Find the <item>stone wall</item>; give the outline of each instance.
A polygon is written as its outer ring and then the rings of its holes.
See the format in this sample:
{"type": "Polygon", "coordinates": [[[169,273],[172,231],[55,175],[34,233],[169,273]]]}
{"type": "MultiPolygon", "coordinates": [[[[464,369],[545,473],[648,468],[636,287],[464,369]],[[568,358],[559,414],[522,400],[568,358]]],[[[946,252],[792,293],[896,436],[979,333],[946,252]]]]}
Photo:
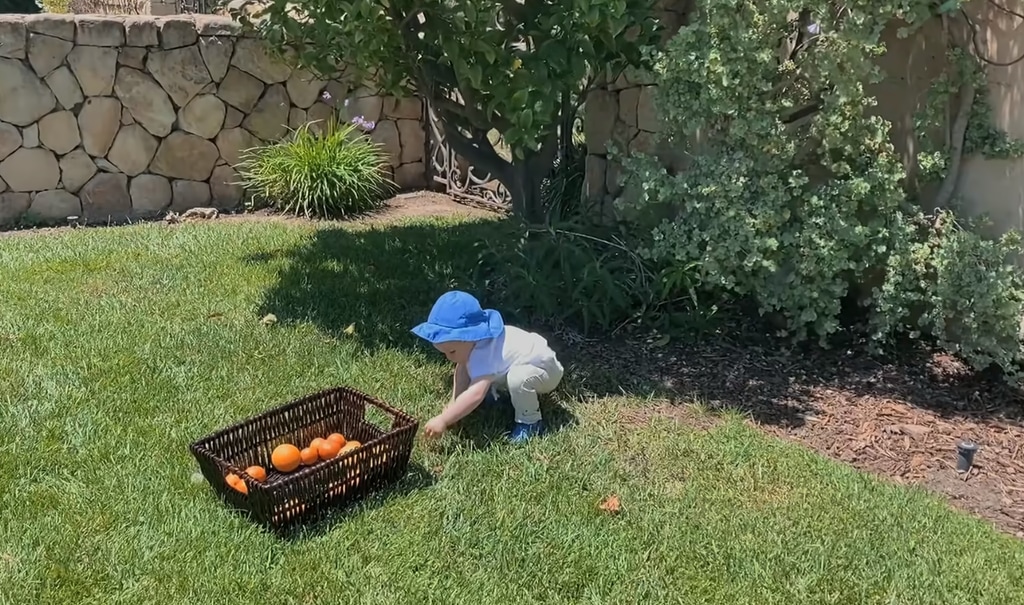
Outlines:
{"type": "MultiPolygon", "coordinates": [[[[587,98],[585,118],[588,150],[585,197],[608,210],[610,201],[620,194],[618,165],[608,160],[607,145],[621,149],[655,151],[669,169],[679,170],[685,167],[685,149],[674,149],[655,142],[654,135],[660,128],[653,102],[655,87],[651,80],[635,74],[627,74],[587,98]]],[[[869,89],[879,102],[875,110],[893,124],[892,141],[911,174],[915,173],[917,143],[914,131],[914,115],[929,93],[934,80],[948,68],[941,22],[934,20],[911,37],[900,39],[896,22],[882,35],[888,51],[879,63],[887,77],[869,89]]],[[[995,233],[1024,228],[1024,159],[997,159],[976,156],[964,158],[958,190],[964,211],[975,214],[984,213],[992,219],[995,233]]],[[[1024,54],[1024,20],[979,0],[968,4],[967,9],[982,29],[978,42],[991,60],[1008,63],[1024,54]]],[[[1024,60],[1005,67],[989,66],[987,72],[990,87],[985,92],[992,107],[996,125],[1015,138],[1024,138],[1024,60]]],[[[677,31],[691,10],[692,0],[662,0],[661,9],[669,31],[677,31]]],[[[1009,0],[1008,5],[1024,13],[1024,0],[1009,0]]]]}
{"type": "Polygon", "coordinates": [[[370,136],[385,147],[393,178],[402,189],[425,186],[425,130],[420,100],[383,98],[362,87],[351,92],[340,80],[321,81],[272,57],[260,40],[242,35],[237,24],[224,17],[106,17],[43,14],[27,16],[0,15],[0,226],[21,223],[57,223],[73,215],[88,223],[106,223],[205,206],[227,209],[238,206],[245,197],[235,170],[241,150],[283,138],[290,128],[336,116],[347,120],[360,115],[377,125],[370,136]]]}
{"type": "MultiPolygon", "coordinates": [[[[654,152],[674,164],[675,150],[668,149],[657,140],[660,124],[654,104],[655,84],[649,74],[630,70],[617,76],[615,80],[595,90],[588,96],[585,107],[584,124],[588,150],[583,196],[588,200],[605,208],[621,193],[619,164],[609,159],[609,146],[620,152],[631,151],[654,152]]],[[[694,0],[658,0],[658,13],[664,27],[663,42],[670,38],[686,21],[693,8],[694,0]]]]}
{"type": "Polygon", "coordinates": [[[587,99],[584,125],[588,150],[584,194],[590,201],[606,204],[621,192],[619,181],[620,170],[618,164],[608,158],[609,147],[620,151],[639,151],[647,153],[658,150],[656,135],[660,129],[654,105],[655,86],[642,74],[629,73],[620,75],[617,80],[606,87],[593,91],[587,99]]]}

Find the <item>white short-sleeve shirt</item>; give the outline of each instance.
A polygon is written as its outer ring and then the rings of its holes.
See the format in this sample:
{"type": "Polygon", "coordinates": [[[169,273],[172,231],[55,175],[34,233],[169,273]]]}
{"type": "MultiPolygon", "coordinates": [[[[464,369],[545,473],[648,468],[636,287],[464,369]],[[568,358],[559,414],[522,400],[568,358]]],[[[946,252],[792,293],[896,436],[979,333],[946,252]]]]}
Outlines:
{"type": "Polygon", "coordinates": [[[467,370],[471,381],[486,377],[494,377],[506,375],[513,365],[527,365],[542,364],[554,358],[555,354],[543,337],[538,334],[530,332],[511,326],[505,326],[505,330],[500,336],[477,343],[470,354],[467,365],[467,370]]]}

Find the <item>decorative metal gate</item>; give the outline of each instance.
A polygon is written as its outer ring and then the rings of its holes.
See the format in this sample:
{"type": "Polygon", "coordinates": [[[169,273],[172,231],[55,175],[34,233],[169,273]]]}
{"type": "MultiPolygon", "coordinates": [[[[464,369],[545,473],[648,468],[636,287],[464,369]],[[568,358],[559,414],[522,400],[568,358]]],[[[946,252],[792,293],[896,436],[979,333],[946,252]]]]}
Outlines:
{"type": "Polygon", "coordinates": [[[179,12],[182,14],[213,14],[223,3],[219,0],[179,0],[179,12]]]}
{"type": "Polygon", "coordinates": [[[469,164],[468,160],[457,155],[446,142],[440,120],[428,102],[427,107],[427,118],[430,136],[428,143],[429,151],[429,162],[428,167],[431,179],[442,186],[445,193],[460,201],[479,204],[492,208],[507,211],[511,206],[511,195],[503,185],[489,174],[479,172],[477,168],[469,164]]]}

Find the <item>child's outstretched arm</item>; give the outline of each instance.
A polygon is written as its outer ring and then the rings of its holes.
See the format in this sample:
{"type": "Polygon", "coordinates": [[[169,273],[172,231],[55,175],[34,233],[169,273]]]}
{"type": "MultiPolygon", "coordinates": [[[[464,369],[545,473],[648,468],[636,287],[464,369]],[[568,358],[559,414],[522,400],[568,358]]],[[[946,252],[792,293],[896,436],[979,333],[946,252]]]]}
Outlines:
{"type": "Polygon", "coordinates": [[[440,436],[450,426],[470,413],[483,401],[489,390],[493,380],[489,378],[480,378],[473,382],[452,401],[441,413],[430,420],[424,426],[424,433],[429,437],[440,436]]]}
{"type": "Polygon", "coordinates": [[[467,367],[464,363],[458,363],[453,374],[453,389],[450,403],[454,402],[457,397],[467,390],[470,384],[470,380],[467,367]]]}

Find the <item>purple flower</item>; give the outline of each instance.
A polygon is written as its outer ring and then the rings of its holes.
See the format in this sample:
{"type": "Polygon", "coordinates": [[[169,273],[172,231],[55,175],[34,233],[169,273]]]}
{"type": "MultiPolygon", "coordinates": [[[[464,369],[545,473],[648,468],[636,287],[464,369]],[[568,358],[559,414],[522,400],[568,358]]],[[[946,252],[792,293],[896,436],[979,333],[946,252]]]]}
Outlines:
{"type": "Polygon", "coordinates": [[[351,122],[367,132],[372,131],[375,127],[375,122],[366,120],[363,116],[356,116],[351,119],[351,122]]]}
{"type": "Polygon", "coordinates": [[[820,34],[821,29],[819,24],[815,22],[811,22],[807,27],[808,33],[815,35],[820,34]]]}

